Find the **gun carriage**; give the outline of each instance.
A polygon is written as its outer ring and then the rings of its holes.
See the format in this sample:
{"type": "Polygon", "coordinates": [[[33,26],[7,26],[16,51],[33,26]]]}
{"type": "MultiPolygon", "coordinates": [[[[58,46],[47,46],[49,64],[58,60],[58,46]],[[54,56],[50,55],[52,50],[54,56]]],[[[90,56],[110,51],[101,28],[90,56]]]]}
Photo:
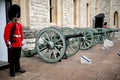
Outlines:
{"type": "Polygon", "coordinates": [[[116,31],[117,33],[119,30],[109,28],[103,29],[105,28],[72,28],[66,27],[62,28],[54,27],[47,27],[49,28],[45,28],[39,31],[39,33],[37,35],[35,43],[35,47],[34,50],[31,51],[31,53],[25,53],[26,56],[31,56],[37,54],[46,62],[52,63],[57,62],[63,58],[65,56],[66,58],[71,56],[77,53],[79,49],[86,50],[99,43],[102,43],[104,39],[112,39],[114,36],[116,31]]]}

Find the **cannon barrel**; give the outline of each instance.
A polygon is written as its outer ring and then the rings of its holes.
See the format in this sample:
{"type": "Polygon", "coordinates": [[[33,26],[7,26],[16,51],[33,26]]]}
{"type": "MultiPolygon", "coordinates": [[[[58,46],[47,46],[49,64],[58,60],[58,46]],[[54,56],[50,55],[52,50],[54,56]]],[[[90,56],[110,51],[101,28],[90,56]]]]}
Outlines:
{"type": "Polygon", "coordinates": [[[77,33],[79,34],[76,34],[64,35],[66,40],[70,38],[78,37],[82,37],[85,36],[81,33],[77,33]]]}
{"type": "Polygon", "coordinates": [[[107,33],[117,32],[120,31],[119,29],[113,29],[111,30],[110,30],[98,32],[93,33],[94,35],[98,35],[102,34],[107,33]]]}
{"type": "Polygon", "coordinates": [[[120,30],[120,29],[114,29],[106,31],[108,33],[115,32],[119,32],[120,30]]]}

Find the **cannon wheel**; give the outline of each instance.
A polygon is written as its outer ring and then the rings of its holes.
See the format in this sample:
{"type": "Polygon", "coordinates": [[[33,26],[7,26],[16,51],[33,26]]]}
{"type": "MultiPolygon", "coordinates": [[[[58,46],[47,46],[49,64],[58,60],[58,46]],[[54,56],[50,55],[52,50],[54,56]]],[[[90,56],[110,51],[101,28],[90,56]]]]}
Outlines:
{"type": "Polygon", "coordinates": [[[41,58],[46,62],[50,62],[51,63],[59,61],[63,56],[66,50],[66,45],[64,36],[59,32],[60,31],[54,28],[50,27],[49,28],[45,28],[41,30],[40,31],[37,36],[36,41],[36,48],[38,55],[39,53],[40,58],[41,58]]]}
{"type": "MultiPolygon", "coordinates": [[[[112,33],[107,33],[107,38],[111,40],[115,35],[115,32],[110,32],[112,33]]],[[[111,29],[111,28],[107,28],[108,31],[113,29],[111,29]]]]}
{"type": "Polygon", "coordinates": [[[107,37],[106,33],[106,29],[102,28],[97,28],[95,29],[99,32],[103,32],[103,34],[99,34],[99,42],[97,43],[101,43],[107,38],[106,35],[107,37]]]}
{"type": "MultiPolygon", "coordinates": [[[[97,44],[98,44],[99,40],[99,35],[94,35],[93,34],[94,38],[93,46],[97,44]]],[[[93,32],[91,33],[97,33],[98,31],[96,29],[92,28],[89,29],[93,32]]]]}
{"type": "MultiPolygon", "coordinates": [[[[80,42],[79,44],[80,40],[79,37],[73,37],[75,38],[70,38],[66,40],[66,46],[67,44],[66,48],[67,46],[66,50],[66,54],[68,58],[69,57],[77,53],[79,49],[80,44],[79,46],[80,42]]],[[[77,34],[76,30],[68,27],[65,27],[61,29],[61,32],[65,35],[77,34]]]]}
{"type": "Polygon", "coordinates": [[[84,29],[80,28],[79,31],[81,33],[85,36],[84,37],[80,37],[80,49],[85,50],[91,48],[93,44],[94,40],[93,34],[92,31],[87,28],[85,29],[86,28],[82,28],[84,29]]]}

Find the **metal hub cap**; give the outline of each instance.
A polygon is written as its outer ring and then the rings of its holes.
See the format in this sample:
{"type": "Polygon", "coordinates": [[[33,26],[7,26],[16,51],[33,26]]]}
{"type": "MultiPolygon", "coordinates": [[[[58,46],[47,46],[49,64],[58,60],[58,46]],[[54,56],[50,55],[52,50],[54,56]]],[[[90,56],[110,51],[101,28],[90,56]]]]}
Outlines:
{"type": "Polygon", "coordinates": [[[51,41],[49,41],[48,44],[50,49],[53,49],[54,47],[54,43],[51,41]]]}
{"type": "Polygon", "coordinates": [[[83,40],[86,40],[86,37],[84,35],[83,40]]]}

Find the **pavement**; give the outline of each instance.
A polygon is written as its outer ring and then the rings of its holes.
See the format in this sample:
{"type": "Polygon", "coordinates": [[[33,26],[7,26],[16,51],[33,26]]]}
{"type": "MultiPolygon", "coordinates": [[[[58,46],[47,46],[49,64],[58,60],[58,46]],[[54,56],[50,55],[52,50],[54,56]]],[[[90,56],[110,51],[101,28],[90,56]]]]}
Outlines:
{"type": "Polygon", "coordinates": [[[33,57],[21,57],[21,64],[22,68],[24,68],[27,72],[22,74],[18,74],[14,77],[10,77],[9,74],[9,70],[8,68],[0,71],[0,80],[120,80],[120,57],[118,54],[118,53],[120,50],[120,40],[119,40],[116,38],[115,37],[112,41],[114,42],[114,46],[110,47],[107,49],[103,50],[102,48],[102,44],[98,44],[87,50],[81,50],[71,57],[67,58],[69,59],[64,59],[60,62],[54,63],[47,63],[40,59],[38,55],[36,55],[33,57]],[[85,63],[81,63],[81,56],[83,56],[83,55],[87,57],[91,60],[91,63],[89,64],[85,63]]]}

